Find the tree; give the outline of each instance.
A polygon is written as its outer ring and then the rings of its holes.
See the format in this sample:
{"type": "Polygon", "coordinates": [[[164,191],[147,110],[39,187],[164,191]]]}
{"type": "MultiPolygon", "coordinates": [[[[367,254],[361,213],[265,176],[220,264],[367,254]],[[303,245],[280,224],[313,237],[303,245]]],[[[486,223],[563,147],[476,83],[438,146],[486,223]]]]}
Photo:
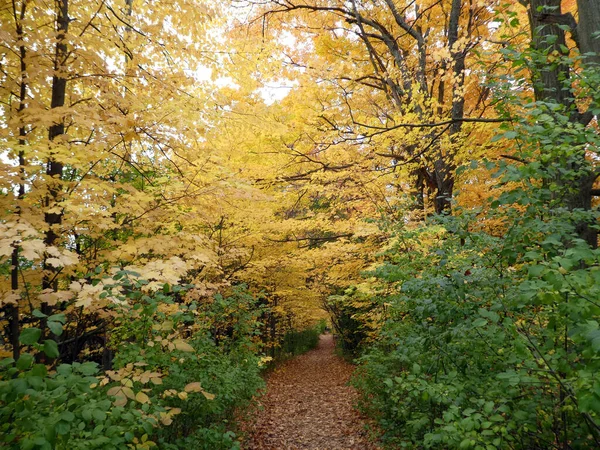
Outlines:
{"type": "MultiPolygon", "coordinates": [[[[574,73],[583,70],[596,73],[599,69],[600,41],[597,36],[600,31],[600,2],[595,0],[581,0],[577,2],[579,19],[579,25],[570,12],[562,13],[560,0],[533,0],[521,2],[528,10],[532,39],[532,46],[537,55],[533,61],[532,72],[536,101],[543,105],[559,105],[572,124],[588,127],[594,119],[596,104],[586,105],[576,101],[574,73]],[[578,51],[583,57],[582,62],[583,68],[577,68],[569,58],[570,50],[567,46],[567,33],[569,33],[578,51]]],[[[562,187],[560,202],[568,209],[590,211],[592,207],[592,198],[597,193],[594,189],[594,182],[600,176],[600,172],[591,159],[586,155],[599,150],[580,143],[574,143],[575,151],[572,155],[567,155],[564,164],[571,171],[578,174],[575,179],[565,178],[559,174],[555,176],[555,182],[562,187]]],[[[584,219],[577,226],[579,234],[593,247],[597,247],[597,231],[584,219]]]]}
{"type": "Polygon", "coordinates": [[[68,286],[78,280],[90,284],[89,274],[99,267],[132,264],[180,255],[202,266],[210,256],[212,243],[192,234],[179,233],[179,245],[146,245],[146,254],[126,248],[133,241],[174,234],[198,219],[194,214],[209,215],[210,208],[198,211],[212,194],[214,179],[224,180],[223,174],[205,173],[210,152],[199,144],[205,119],[195,112],[203,109],[207,98],[188,73],[199,64],[204,31],[212,11],[183,0],[173,10],[162,5],[115,4],[103,1],[88,2],[59,0],[49,9],[43,1],[15,1],[1,6],[0,26],[5,34],[2,45],[2,122],[1,151],[3,156],[2,175],[11,186],[2,194],[2,266],[10,275],[2,284],[4,321],[14,357],[18,357],[20,328],[39,321],[43,330],[45,319],[31,319],[30,314],[36,308],[48,317],[55,310],[68,313],[72,321],[58,343],[66,353],[68,341],[88,325],[96,335],[103,328],[97,314],[106,304],[98,299],[79,298],[68,286]],[[178,51],[195,35],[194,56],[178,51]],[[167,15],[172,24],[186,30],[180,34],[165,24],[167,15]],[[196,209],[188,207],[191,199],[197,200],[196,209]],[[179,212],[187,208],[185,218],[179,212]]]}
{"type": "Polygon", "coordinates": [[[471,1],[395,2],[386,0],[374,2],[307,2],[281,1],[261,2],[265,24],[294,36],[297,41],[285,53],[285,64],[303,74],[298,76],[320,83],[323,91],[329,88],[335,95],[322,94],[323,110],[320,115],[318,128],[327,132],[324,136],[313,136],[314,141],[332,145],[348,142],[363,146],[363,153],[371,158],[371,166],[386,171],[397,171],[407,167],[414,201],[422,208],[427,195],[437,213],[450,211],[455,179],[455,170],[469,147],[465,138],[473,133],[473,125],[463,129],[463,123],[486,122],[488,91],[479,83],[487,74],[477,65],[478,51],[490,46],[492,4],[471,1]]]}

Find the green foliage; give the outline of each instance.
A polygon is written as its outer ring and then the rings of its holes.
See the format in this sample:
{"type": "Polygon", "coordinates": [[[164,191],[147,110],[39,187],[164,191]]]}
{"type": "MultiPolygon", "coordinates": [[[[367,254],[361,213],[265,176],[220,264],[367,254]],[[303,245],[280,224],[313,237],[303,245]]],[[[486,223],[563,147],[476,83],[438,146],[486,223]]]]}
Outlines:
{"type": "MultiPolygon", "coordinates": [[[[395,448],[494,449],[599,448],[600,439],[600,251],[595,248],[598,213],[592,206],[590,189],[597,173],[596,161],[600,138],[595,127],[587,126],[575,108],[582,105],[595,112],[600,101],[600,70],[579,71],[581,88],[569,89],[571,106],[546,100],[522,104],[519,96],[504,98],[501,112],[513,117],[498,137],[513,145],[512,159],[489,165],[504,192],[492,201],[486,213],[455,210],[455,217],[441,217],[412,231],[400,227],[384,262],[373,274],[384,286],[379,308],[385,318],[382,329],[360,360],[362,366],[355,381],[363,395],[361,406],[380,422],[385,441],[395,448]],[[486,231],[486,223],[496,223],[494,231],[486,231]]],[[[516,67],[537,65],[535,52],[525,54],[506,50],[516,67]]],[[[526,86],[517,70],[506,85],[526,86]]],[[[563,57],[561,64],[574,65],[574,61],[563,57]]]]}
{"type": "MultiPolygon", "coordinates": [[[[103,449],[126,448],[132,443],[134,436],[142,436],[153,432],[155,421],[143,411],[133,407],[115,407],[106,394],[106,389],[96,387],[98,382],[98,367],[93,363],[60,364],[55,370],[49,372],[45,365],[34,363],[34,358],[29,354],[23,354],[15,366],[10,360],[3,360],[0,382],[0,440],[5,448],[24,449],[103,449]]],[[[132,448],[146,448],[144,445],[132,448]]]]}
{"type": "MultiPolygon", "coordinates": [[[[94,363],[62,364],[49,370],[46,365],[36,363],[43,351],[48,359],[59,356],[56,341],[42,338],[42,329],[34,327],[23,329],[21,343],[30,346],[37,354],[24,353],[17,362],[5,358],[0,374],[0,441],[8,448],[72,448],[76,449],[149,448],[157,445],[162,448],[232,449],[240,447],[228,421],[236,409],[247,406],[263,383],[260,376],[261,364],[257,341],[259,308],[255,308],[255,300],[241,287],[232,290],[230,296],[216,296],[213,301],[201,305],[180,303],[181,298],[189,286],[166,286],[154,292],[146,290],[147,282],[126,271],[120,271],[105,286],[105,293],[112,295],[119,322],[112,334],[116,355],[113,370],[101,374],[94,363]],[[226,321],[226,334],[214,331],[223,329],[226,321]]],[[[36,310],[35,318],[62,325],[64,316],[47,317],[36,310]]],[[[52,327],[53,334],[60,334],[62,328],[52,327]]]]}
{"type": "Polygon", "coordinates": [[[299,355],[317,347],[319,341],[319,337],[323,331],[323,325],[320,323],[312,327],[300,331],[292,330],[285,334],[279,350],[281,355],[292,356],[299,355]]]}
{"type": "Polygon", "coordinates": [[[372,320],[371,312],[373,311],[375,305],[374,301],[369,295],[360,292],[354,287],[350,287],[344,291],[342,295],[332,295],[325,301],[324,306],[329,313],[336,332],[338,336],[337,344],[343,353],[350,356],[354,356],[358,355],[365,341],[373,332],[376,327],[372,320]]]}
{"type": "Polygon", "coordinates": [[[445,224],[428,226],[411,233],[404,232],[402,242],[413,247],[410,252],[391,251],[387,262],[374,275],[394,286],[394,293],[385,299],[388,317],[377,341],[361,359],[362,367],[356,382],[364,396],[363,406],[380,420],[388,442],[405,447],[446,448],[548,448],[563,440],[578,448],[592,448],[597,444],[593,438],[600,413],[600,355],[596,332],[600,307],[594,299],[599,298],[600,252],[589,248],[583,241],[573,238],[568,248],[553,234],[548,233],[540,242],[523,243],[516,235],[521,231],[518,225],[503,239],[492,237],[483,232],[471,232],[462,246],[460,233],[447,231],[466,228],[447,219],[445,224]],[[514,250],[516,241],[526,248],[521,253],[514,250]],[[432,246],[422,246],[421,242],[432,242],[432,246]]]}
{"type": "Polygon", "coordinates": [[[154,297],[140,297],[139,308],[134,307],[130,314],[141,311],[137,320],[124,320],[121,326],[119,340],[125,341],[115,360],[115,368],[126,368],[130,365],[143,364],[164,375],[161,384],[152,389],[151,402],[158,401],[168,407],[181,409],[168,426],[157,431],[157,441],[161,448],[183,448],[187,445],[207,449],[230,448],[234,446],[233,434],[228,429],[228,423],[236,408],[246,407],[263,383],[260,373],[261,364],[255,337],[258,333],[260,309],[256,307],[254,298],[245,292],[244,287],[238,287],[228,296],[216,295],[212,302],[203,304],[176,305],[175,312],[168,314],[161,312],[161,306],[174,302],[163,291],[158,291],[154,297]],[[173,337],[175,329],[185,329],[190,336],[186,343],[173,337]],[[139,324],[152,324],[149,328],[139,324]]]}

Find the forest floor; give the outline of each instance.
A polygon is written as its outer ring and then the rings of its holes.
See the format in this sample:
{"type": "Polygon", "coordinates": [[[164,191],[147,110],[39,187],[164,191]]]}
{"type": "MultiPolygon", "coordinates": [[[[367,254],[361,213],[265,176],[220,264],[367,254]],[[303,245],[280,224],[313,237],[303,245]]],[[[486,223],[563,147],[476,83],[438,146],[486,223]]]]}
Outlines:
{"type": "Polygon", "coordinates": [[[379,448],[369,440],[366,428],[367,421],[352,407],[359,394],[347,384],[355,368],[335,354],[335,346],[332,335],[322,335],[317,348],[283,363],[267,376],[267,392],[259,401],[258,407],[244,425],[248,438],[243,448],[247,450],[303,449],[320,450],[345,450],[350,449],[373,450],[379,448]]]}

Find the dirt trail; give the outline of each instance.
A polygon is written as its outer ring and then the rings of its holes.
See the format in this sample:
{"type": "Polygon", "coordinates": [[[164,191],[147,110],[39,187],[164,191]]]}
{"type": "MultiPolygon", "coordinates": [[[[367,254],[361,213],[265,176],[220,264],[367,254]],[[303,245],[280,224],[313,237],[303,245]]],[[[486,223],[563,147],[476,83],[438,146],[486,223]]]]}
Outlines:
{"type": "Polygon", "coordinates": [[[347,450],[351,449],[372,450],[378,448],[369,442],[364,426],[365,422],[352,407],[357,395],[353,388],[346,385],[353,371],[353,367],[334,354],[334,343],[331,335],[322,335],[316,349],[286,362],[269,375],[267,382],[267,392],[260,402],[263,408],[258,410],[247,426],[249,438],[244,448],[248,450],[302,449],[321,450],[347,450]]]}

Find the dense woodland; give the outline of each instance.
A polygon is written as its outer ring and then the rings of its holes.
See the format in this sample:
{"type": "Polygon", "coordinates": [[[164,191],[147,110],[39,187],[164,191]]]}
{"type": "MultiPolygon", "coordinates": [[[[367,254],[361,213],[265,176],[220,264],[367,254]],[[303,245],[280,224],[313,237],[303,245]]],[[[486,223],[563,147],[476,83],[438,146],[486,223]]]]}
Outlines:
{"type": "Polygon", "coordinates": [[[263,370],[313,345],[327,322],[338,336],[339,350],[358,364],[353,383],[361,394],[359,408],[373,420],[383,448],[492,449],[591,449],[600,447],[600,252],[597,247],[600,162],[600,0],[169,0],[1,0],[0,9],[0,446],[12,449],[240,448],[236,419],[263,388],[263,370]]]}

